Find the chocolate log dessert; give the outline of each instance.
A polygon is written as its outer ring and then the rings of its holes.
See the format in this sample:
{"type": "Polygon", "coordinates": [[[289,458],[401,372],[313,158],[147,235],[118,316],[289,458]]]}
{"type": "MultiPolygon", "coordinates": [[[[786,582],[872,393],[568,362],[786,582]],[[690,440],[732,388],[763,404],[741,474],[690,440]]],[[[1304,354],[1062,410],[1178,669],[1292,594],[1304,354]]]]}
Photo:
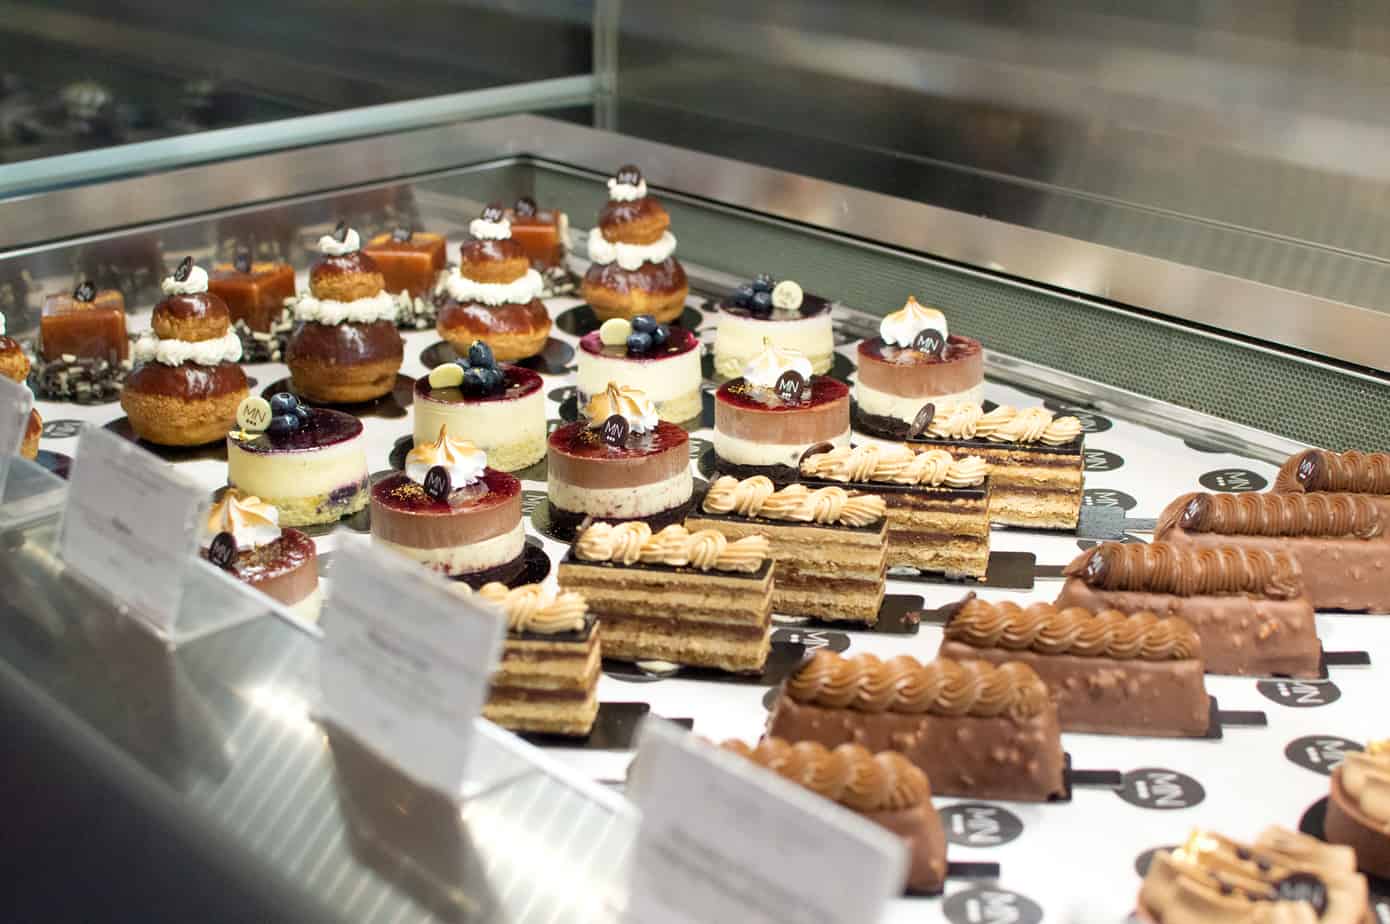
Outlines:
{"type": "Polygon", "coordinates": [[[1363,872],[1383,878],[1390,878],[1390,740],[1369,742],[1365,751],[1348,753],[1342,764],[1333,770],[1325,823],[1325,836],[1329,842],[1354,848],[1358,867],[1363,872]]]}
{"type": "Polygon", "coordinates": [[[1386,516],[1390,516],[1390,453],[1349,451],[1340,453],[1319,449],[1311,449],[1290,457],[1281,467],[1271,491],[1275,493],[1353,493],[1370,495],[1386,516]]]}

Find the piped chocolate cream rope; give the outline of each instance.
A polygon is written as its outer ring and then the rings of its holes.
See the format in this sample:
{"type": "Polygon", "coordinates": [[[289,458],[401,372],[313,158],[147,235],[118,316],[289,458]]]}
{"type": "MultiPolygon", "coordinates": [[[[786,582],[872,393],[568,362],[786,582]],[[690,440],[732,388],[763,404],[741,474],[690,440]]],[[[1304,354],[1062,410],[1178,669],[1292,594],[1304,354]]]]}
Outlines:
{"type": "Polygon", "coordinates": [[[741,740],[728,740],[719,745],[724,749],[738,754],[817,794],[859,812],[895,811],[913,808],[930,799],[931,791],[927,775],[900,753],[893,751],[872,753],[862,746],[846,743],[831,750],[815,741],[789,742],[783,738],[768,737],[751,747],[741,740]]]}
{"type": "Polygon", "coordinates": [[[1088,550],[1065,567],[1063,573],[1100,590],[1146,592],[1182,596],[1253,595],[1279,599],[1296,599],[1302,592],[1301,572],[1296,561],[1286,553],[1228,547],[1190,548],[1161,543],[1145,545],[1105,542],[1088,550]]]}
{"type": "Polygon", "coordinates": [[[587,604],[582,594],[575,592],[557,593],[538,584],[527,584],[512,589],[499,582],[490,582],[478,590],[479,596],[501,607],[506,614],[508,631],[519,633],[532,633],[548,635],[582,630],[584,626],[587,604]]]}
{"type": "Polygon", "coordinates": [[[1390,453],[1381,452],[1369,453],[1354,451],[1339,453],[1324,450],[1312,449],[1291,457],[1281,467],[1274,485],[1275,492],[1343,492],[1385,495],[1390,493],[1390,453]]]}
{"type": "Polygon", "coordinates": [[[1036,443],[1053,446],[1065,445],[1075,440],[1082,432],[1081,422],[1075,417],[1055,417],[1052,412],[1042,407],[1019,409],[1008,406],[1000,406],[986,413],[979,405],[970,403],[957,403],[937,409],[925,432],[933,437],[949,439],[984,439],[992,442],[1029,444],[1036,443]]]}
{"type": "Polygon", "coordinates": [[[717,530],[707,529],[692,533],[679,524],[673,524],[654,534],[645,522],[630,521],[617,524],[599,522],[590,526],[577,538],[574,548],[576,557],[588,561],[608,561],[629,565],[637,563],[666,565],[676,567],[688,566],[704,571],[714,570],[752,573],[757,571],[769,555],[770,545],[765,536],[750,536],[731,542],[717,530]]]}
{"type": "Polygon", "coordinates": [[[1368,539],[1382,535],[1383,529],[1380,508],[1364,494],[1285,494],[1263,493],[1219,494],[1195,492],[1178,497],[1168,505],[1160,516],[1154,535],[1159,540],[1172,529],[1179,528],[1192,532],[1273,537],[1349,537],[1368,539]]]}
{"type": "Polygon", "coordinates": [[[823,648],[787,681],[786,693],[797,702],[831,708],[847,708],[867,713],[934,714],[947,716],[1008,717],[1019,719],[1035,716],[1045,709],[1050,699],[1047,687],[1031,668],[1015,661],[996,666],[983,661],[956,661],[941,658],[924,664],[905,654],[885,662],[870,653],[847,658],[823,648]]]}
{"type": "Polygon", "coordinates": [[[886,514],[886,502],[876,495],[852,495],[843,488],[825,487],[813,490],[797,483],[776,491],[770,479],[761,475],[740,480],[726,474],[712,483],[702,503],[702,510],[712,514],[736,514],[744,517],[853,526],[867,526],[882,520],[886,514]]]}
{"type": "Polygon", "coordinates": [[[879,482],[896,484],[968,487],[982,484],[988,473],[988,464],[978,455],[957,459],[945,450],[933,449],[918,453],[900,445],[864,444],[853,447],[842,447],[808,456],[801,463],[801,471],[804,476],[844,482],[879,482]]]}
{"type": "Polygon", "coordinates": [[[1096,612],[1080,607],[1058,608],[1042,601],[1023,608],[1011,602],[989,603],[977,598],[969,600],[946,625],[945,638],[976,647],[1037,652],[1041,654],[1151,661],[1183,660],[1201,657],[1200,637],[1187,621],[1177,617],[1161,617],[1146,611],[1127,614],[1114,609],[1096,612]]]}

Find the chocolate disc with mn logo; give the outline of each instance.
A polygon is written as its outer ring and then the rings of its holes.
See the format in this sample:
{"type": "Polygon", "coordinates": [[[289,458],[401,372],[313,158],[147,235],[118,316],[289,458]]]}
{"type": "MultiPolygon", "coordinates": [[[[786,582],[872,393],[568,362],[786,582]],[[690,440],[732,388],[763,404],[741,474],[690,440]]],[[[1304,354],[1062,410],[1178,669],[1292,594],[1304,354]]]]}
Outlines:
{"type": "Polygon", "coordinates": [[[439,502],[446,502],[452,490],[451,476],[447,468],[437,465],[430,468],[426,473],[423,484],[423,488],[427,496],[439,502]]]}
{"type": "Polygon", "coordinates": [[[913,340],[913,349],[933,357],[940,357],[946,345],[946,340],[939,330],[928,328],[919,332],[913,340]]]}
{"type": "Polygon", "coordinates": [[[908,430],[908,438],[918,438],[925,434],[934,419],[936,411],[934,403],[928,402],[919,410],[908,430]]]}
{"type": "Polygon", "coordinates": [[[95,299],[96,289],[95,284],[90,280],[85,280],[76,287],[73,293],[73,297],[76,301],[83,302],[91,302],[95,299]]]}
{"type": "Polygon", "coordinates": [[[941,809],[940,816],[949,842],[958,845],[983,848],[1003,845],[1017,839],[1024,831],[1023,821],[1015,814],[1001,807],[984,803],[970,802],[958,804],[941,809]]]}
{"type": "Polygon", "coordinates": [[[251,253],[246,249],[242,248],[237,250],[233,258],[233,264],[236,271],[242,273],[250,273],[252,265],[251,253]]]}
{"type": "Polygon", "coordinates": [[[1331,681],[1284,679],[1262,680],[1256,684],[1257,691],[1270,700],[1284,706],[1295,708],[1310,708],[1328,705],[1339,700],[1341,695],[1339,687],[1331,681]]]}
{"type": "Polygon", "coordinates": [[[182,282],[187,281],[191,273],[193,266],[193,258],[187,255],[179,264],[173,276],[176,281],[182,282]]]}
{"type": "Polygon", "coordinates": [[[413,233],[410,227],[401,225],[394,228],[391,235],[393,241],[400,243],[410,242],[413,233]]]}
{"type": "Polygon", "coordinates": [[[213,539],[208,549],[207,558],[210,563],[225,570],[230,568],[237,555],[237,543],[232,533],[224,531],[217,534],[213,539]]]}
{"type": "Polygon", "coordinates": [[[1255,472],[1245,469],[1228,468],[1207,472],[1199,477],[1199,483],[1208,490],[1223,492],[1253,492],[1262,491],[1268,484],[1267,479],[1255,472]]]}
{"type": "Polygon", "coordinates": [[[788,370],[780,375],[776,382],[775,389],[779,397],[786,401],[799,401],[806,384],[806,379],[798,372],[794,370],[788,370]]]}
{"type": "Polygon", "coordinates": [[[348,226],[346,220],[338,222],[332,234],[333,239],[341,244],[346,241],[348,226]]]}
{"type": "Polygon", "coordinates": [[[1362,751],[1363,747],[1360,743],[1334,735],[1311,735],[1297,738],[1289,742],[1285,749],[1285,756],[1291,762],[1303,768],[1329,777],[1335,768],[1340,765],[1348,753],[1362,751]]]}
{"type": "Polygon", "coordinates": [[[618,447],[625,445],[631,428],[625,417],[615,414],[608,417],[601,426],[600,435],[603,442],[611,446],[618,447]]]}
{"type": "Polygon", "coordinates": [[[1158,810],[1173,810],[1189,808],[1203,802],[1205,795],[1204,787],[1196,780],[1182,773],[1164,768],[1140,768],[1124,774],[1122,787],[1114,792],[1127,803],[1143,808],[1158,810]]]}
{"type": "Polygon", "coordinates": [[[1022,894],[999,888],[972,888],[954,892],[946,897],[941,907],[944,917],[952,924],[1040,924],[1044,918],[1043,909],[1035,902],[1022,894]]]}

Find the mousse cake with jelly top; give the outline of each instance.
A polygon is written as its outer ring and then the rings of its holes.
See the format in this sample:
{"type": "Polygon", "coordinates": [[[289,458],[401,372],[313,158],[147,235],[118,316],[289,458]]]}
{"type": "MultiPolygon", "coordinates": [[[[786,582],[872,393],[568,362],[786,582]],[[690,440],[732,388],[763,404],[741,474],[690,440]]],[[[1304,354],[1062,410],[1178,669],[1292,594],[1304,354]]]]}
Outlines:
{"type": "Polygon", "coordinates": [[[611,383],[640,390],[654,403],[659,419],[672,422],[688,421],[700,416],[702,405],[700,389],[702,376],[698,336],[689,331],[657,322],[651,315],[640,315],[633,319],[613,318],[581,339],[577,355],[578,402],[584,406],[611,383]]]}
{"type": "Polygon", "coordinates": [[[681,315],[689,289],[686,273],[674,256],[677,240],[669,231],[670,217],[659,201],[650,195],[639,168],[625,164],[608,182],[609,198],[588,238],[588,254],[591,264],[582,282],[581,293],[600,320],[651,315],[659,322],[671,322],[681,315]]]}
{"type": "Polygon", "coordinates": [[[720,312],[714,348],[714,367],[716,376],[725,379],[738,377],[749,362],[762,351],[765,342],[784,348],[796,350],[807,356],[814,374],[824,374],[830,371],[833,361],[834,339],[830,300],[804,293],[798,284],[791,280],[776,281],[765,274],[739,287],[719,304],[720,312]]]}
{"type": "Polygon", "coordinates": [[[234,577],[286,606],[299,617],[309,621],[318,621],[323,598],[319,587],[316,547],[312,539],[300,530],[280,527],[277,509],[255,496],[246,495],[234,488],[228,488],[210,510],[202,533],[201,554],[213,564],[226,570],[234,577]]]}

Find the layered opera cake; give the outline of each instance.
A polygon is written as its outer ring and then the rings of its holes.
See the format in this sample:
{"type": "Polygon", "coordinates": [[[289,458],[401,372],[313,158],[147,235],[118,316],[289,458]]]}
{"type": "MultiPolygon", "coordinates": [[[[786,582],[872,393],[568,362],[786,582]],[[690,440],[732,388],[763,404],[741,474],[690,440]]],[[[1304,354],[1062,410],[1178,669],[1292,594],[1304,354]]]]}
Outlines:
{"type": "Polygon", "coordinates": [[[930,402],[938,407],[956,404],[979,405],[983,402],[983,348],[977,340],[948,332],[946,320],[940,311],[923,306],[910,296],[903,308],[882,318],[879,337],[862,340],[858,347],[858,372],[855,389],[858,415],[856,424],[866,433],[893,440],[906,438],[924,405],[930,402]]]}
{"type": "Polygon", "coordinates": [[[313,622],[318,620],[323,605],[318,576],[316,546],[311,538],[299,530],[280,527],[277,509],[258,498],[228,487],[210,510],[202,532],[201,555],[245,583],[287,607],[299,618],[313,622]]]}
{"type": "Polygon", "coordinates": [[[1200,639],[1193,627],[1178,617],[1159,617],[1149,611],[1129,614],[1113,610],[1094,612],[1078,607],[1062,609],[1041,601],[1023,608],[1011,602],[987,603],[972,596],[948,621],[938,656],[955,660],[978,659],[1000,664],[1011,661],[1026,664],[1046,683],[1057,705],[1062,731],[1072,732],[1163,737],[1205,736],[1210,727],[1210,700],[1205,689],[1200,639]]]}
{"type": "Polygon", "coordinates": [[[511,731],[583,737],[590,733],[598,711],[597,689],[601,661],[598,626],[582,595],[572,592],[557,593],[538,584],[526,584],[513,589],[495,581],[479,588],[480,597],[503,608],[508,625],[502,655],[483,710],[484,717],[511,731]]]}
{"type": "Polygon", "coordinates": [[[1390,607],[1390,540],[1383,521],[1387,515],[1370,495],[1342,493],[1259,493],[1211,494],[1198,492],[1182,495],[1171,502],[1158,517],[1154,540],[1198,547],[1226,546],[1252,550],[1285,552],[1299,562],[1304,589],[1315,609],[1387,611],[1390,607]]]}
{"type": "Polygon", "coordinates": [[[776,280],[764,274],[737,288],[719,304],[719,314],[714,347],[714,370],[717,378],[730,379],[739,376],[750,362],[770,343],[774,346],[799,352],[807,358],[814,374],[827,374],[833,365],[834,337],[832,325],[832,303],[827,299],[806,293],[792,280],[776,280]]]}
{"type": "Polygon", "coordinates": [[[773,607],[779,614],[875,625],[885,592],[888,523],[884,499],[876,495],[854,494],[835,485],[812,489],[799,483],[778,490],[764,475],[741,480],[724,475],[712,483],[685,525],[692,530],[716,530],[734,542],[752,536],[764,537],[777,564],[773,607]]]}
{"type": "Polygon", "coordinates": [[[792,741],[812,740],[831,748],[850,742],[874,751],[897,750],[925,772],[938,795],[1037,802],[1065,796],[1067,789],[1057,712],[1046,685],[1030,667],[1014,661],[996,665],[981,660],[959,661],[940,659],[924,664],[905,654],[884,662],[870,653],[846,658],[824,647],[785,682],[769,719],[768,734],[792,741]]]}
{"type": "Polygon", "coordinates": [[[546,411],[542,377],[529,369],[495,361],[490,350],[480,341],[471,346],[457,363],[444,363],[416,381],[412,408],[414,441],[417,445],[433,441],[442,425],[454,434],[465,435],[486,454],[490,468],[513,473],[539,462],[546,454],[546,411]]]}
{"type": "Polygon", "coordinates": [[[754,536],[731,542],[714,530],[691,532],[676,524],[655,533],[641,521],[616,524],[595,523],[583,531],[557,570],[560,588],[581,593],[600,622],[603,657],[627,661],[657,660],[740,673],[760,672],[769,653],[774,569],[766,539],[754,536]]]}
{"type": "Polygon", "coordinates": [[[1055,604],[1060,607],[1080,607],[1094,611],[1110,609],[1180,617],[1198,631],[1207,673],[1238,675],[1312,677],[1320,674],[1321,646],[1316,629],[1313,606],[1303,588],[1302,575],[1296,560],[1285,552],[1216,545],[1199,547],[1191,544],[1128,544],[1108,541],[1086,551],[1064,568],[1066,580],[1055,604]]]}
{"type": "Polygon", "coordinates": [[[1367,495],[1377,503],[1385,516],[1390,516],[1390,453],[1349,451],[1340,453],[1321,449],[1310,449],[1290,457],[1281,466],[1271,490],[1275,493],[1350,493],[1367,495]]]}
{"type": "Polygon", "coordinates": [[[925,773],[900,753],[890,750],[874,753],[856,744],[844,743],[832,749],[813,741],[790,742],[780,738],[766,737],[752,747],[739,740],[725,741],[720,747],[744,757],[817,794],[855,812],[900,837],[908,851],[909,860],[905,890],[910,893],[932,895],[943,891],[947,865],[947,840],[941,820],[931,801],[931,785],[925,773]]]}
{"type": "Polygon", "coordinates": [[[1325,837],[1332,844],[1344,845],[1354,849],[1358,868],[1365,873],[1384,879],[1390,879],[1390,740],[1370,741],[1363,752],[1348,752],[1342,763],[1331,772],[1330,792],[1324,826],[1325,837]]]}
{"type": "Polygon", "coordinates": [[[952,577],[984,578],[989,565],[990,537],[988,465],[978,456],[956,458],[942,449],[916,453],[901,445],[865,444],[809,454],[801,461],[802,484],[815,488],[830,483],[842,485],[853,493],[871,493],[882,497],[887,504],[888,567],[904,566],[952,577]]]}
{"type": "Polygon", "coordinates": [[[413,298],[422,298],[432,292],[438,276],[444,270],[446,262],[446,241],[442,235],[414,230],[408,227],[398,227],[390,231],[373,236],[362,250],[375,262],[383,277],[385,290],[393,294],[404,293],[413,298]]]}
{"type": "Polygon", "coordinates": [[[699,418],[702,408],[701,386],[702,378],[699,337],[686,329],[659,323],[648,314],[629,320],[621,318],[608,319],[599,329],[582,337],[576,354],[578,401],[582,407],[611,384],[640,390],[652,401],[661,420],[677,423],[699,418]]]}

